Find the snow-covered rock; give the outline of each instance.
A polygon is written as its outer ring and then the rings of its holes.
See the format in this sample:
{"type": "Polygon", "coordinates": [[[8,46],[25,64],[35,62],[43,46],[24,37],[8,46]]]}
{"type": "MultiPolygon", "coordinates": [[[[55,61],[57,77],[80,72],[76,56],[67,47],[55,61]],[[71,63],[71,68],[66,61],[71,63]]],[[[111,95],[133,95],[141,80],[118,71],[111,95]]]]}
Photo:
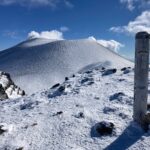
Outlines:
{"type": "Polygon", "coordinates": [[[19,87],[15,85],[11,78],[9,74],[4,72],[0,71],[0,100],[3,100],[9,98],[17,98],[21,97],[25,95],[25,92],[19,88],[19,87]]]}
{"type": "Polygon", "coordinates": [[[8,97],[4,89],[0,83],[0,100],[3,100],[8,98],[8,97]]]}
{"type": "Polygon", "coordinates": [[[63,81],[65,77],[70,76],[71,74],[84,71],[95,66],[100,67],[121,68],[130,66],[134,65],[132,63],[114,52],[107,49],[102,46],[95,41],[91,40],[69,40],[53,41],[45,39],[32,39],[21,43],[9,49],[0,52],[0,69],[10,73],[13,80],[18,86],[25,90],[27,94],[31,94],[40,90],[46,89],[55,84],[63,81]]]}

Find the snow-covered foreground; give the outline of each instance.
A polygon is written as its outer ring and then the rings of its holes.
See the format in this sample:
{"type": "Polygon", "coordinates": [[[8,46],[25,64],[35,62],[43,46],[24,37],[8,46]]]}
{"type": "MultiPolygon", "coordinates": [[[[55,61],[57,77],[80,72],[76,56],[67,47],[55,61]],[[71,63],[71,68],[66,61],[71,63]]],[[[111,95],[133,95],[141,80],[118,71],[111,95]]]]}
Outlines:
{"type": "Polygon", "coordinates": [[[123,58],[117,54],[105,48],[99,44],[95,41],[91,40],[67,40],[55,41],[44,39],[32,39],[24,42],[18,45],[4,51],[0,52],[0,68],[1,70],[9,73],[16,84],[24,90],[27,94],[31,94],[38,91],[42,89],[46,89],[58,82],[63,82],[65,77],[77,72],[87,66],[93,64],[98,63],[102,64],[106,66],[114,66],[118,67],[131,66],[132,64],[131,62],[123,58]]]}
{"type": "Polygon", "coordinates": [[[121,71],[120,69],[115,70],[102,70],[105,68],[101,68],[97,69],[93,69],[84,73],[80,74],[79,73],[72,77],[66,79],[66,81],[61,85],[56,85],[51,89],[31,95],[31,96],[18,99],[4,101],[0,102],[0,128],[1,126],[0,135],[0,150],[8,149],[9,150],[104,150],[123,150],[128,149],[141,150],[148,150],[150,146],[150,133],[144,133],[136,124],[132,122],[133,100],[133,69],[128,68],[121,71]],[[115,124],[115,130],[112,136],[98,136],[93,129],[94,125],[101,121],[109,121],[115,124]]]}

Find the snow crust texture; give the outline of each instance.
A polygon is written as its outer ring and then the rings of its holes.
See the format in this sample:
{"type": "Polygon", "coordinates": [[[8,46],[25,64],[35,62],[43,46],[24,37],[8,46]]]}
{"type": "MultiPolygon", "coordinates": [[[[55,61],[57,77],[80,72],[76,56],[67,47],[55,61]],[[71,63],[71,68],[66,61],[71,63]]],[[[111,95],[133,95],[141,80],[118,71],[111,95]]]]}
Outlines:
{"type": "Polygon", "coordinates": [[[0,102],[0,149],[15,150],[19,149],[28,150],[142,150],[149,150],[150,144],[150,132],[145,133],[136,123],[132,122],[133,106],[133,84],[134,72],[132,67],[128,66],[130,68],[111,68],[97,67],[81,73],[77,73],[65,79],[64,83],[54,85],[51,89],[42,91],[29,96],[10,101],[8,100],[0,102]],[[104,136],[97,135],[94,129],[96,124],[103,121],[113,122],[115,130],[112,135],[104,136]]]}

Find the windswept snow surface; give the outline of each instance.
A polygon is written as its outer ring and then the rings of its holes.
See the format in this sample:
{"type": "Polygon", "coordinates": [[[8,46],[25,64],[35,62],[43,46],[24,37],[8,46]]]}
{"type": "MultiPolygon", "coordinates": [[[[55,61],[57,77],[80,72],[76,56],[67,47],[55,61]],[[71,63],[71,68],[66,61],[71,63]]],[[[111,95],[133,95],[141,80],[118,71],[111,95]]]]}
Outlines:
{"type": "Polygon", "coordinates": [[[42,89],[46,89],[56,83],[62,82],[65,77],[69,76],[73,73],[83,70],[88,67],[88,68],[94,64],[113,67],[114,66],[118,68],[126,66],[131,66],[132,64],[131,62],[123,58],[117,54],[105,48],[99,44],[95,41],[91,40],[70,40],[72,41],[67,40],[55,41],[44,39],[31,39],[11,48],[4,51],[0,52],[0,69],[6,72],[10,73],[13,79],[17,85],[24,89],[27,94],[33,93],[42,89]]]}
{"type": "Polygon", "coordinates": [[[105,70],[101,68],[97,68],[87,72],[77,74],[73,77],[68,78],[62,85],[55,85],[52,89],[34,94],[30,96],[10,101],[8,100],[0,103],[0,125],[2,133],[0,135],[0,149],[15,150],[21,148],[24,150],[123,150],[127,149],[132,150],[149,150],[150,144],[150,133],[145,133],[136,123],[132,122],[133,106],[133,69],[129,68],[121,70],[119,69],[105,70]],[[94,125],[101,121],[109,121],[115,124],[115,130],[113,135],[109,136],[98,136],[94,130],[94,125]]]}

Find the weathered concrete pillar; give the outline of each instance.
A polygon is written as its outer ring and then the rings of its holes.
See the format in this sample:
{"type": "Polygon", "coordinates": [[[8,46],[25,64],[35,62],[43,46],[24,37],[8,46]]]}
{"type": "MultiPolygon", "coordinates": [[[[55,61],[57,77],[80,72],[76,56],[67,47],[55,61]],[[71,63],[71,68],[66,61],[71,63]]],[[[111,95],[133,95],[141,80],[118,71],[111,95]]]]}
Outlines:
{"type": "Polygon", "coordinates": [[[149,47],[150,49],[149,43],[150,35],[146,32],[140,32],[136,34],[135,52],[135,67],[134,84],[134,112],[133,117],[135,121],[141,124],[143,124],[143,119],[147,111],[147,107],[148,89],[148,78],[149,60],[149,47]]]}

